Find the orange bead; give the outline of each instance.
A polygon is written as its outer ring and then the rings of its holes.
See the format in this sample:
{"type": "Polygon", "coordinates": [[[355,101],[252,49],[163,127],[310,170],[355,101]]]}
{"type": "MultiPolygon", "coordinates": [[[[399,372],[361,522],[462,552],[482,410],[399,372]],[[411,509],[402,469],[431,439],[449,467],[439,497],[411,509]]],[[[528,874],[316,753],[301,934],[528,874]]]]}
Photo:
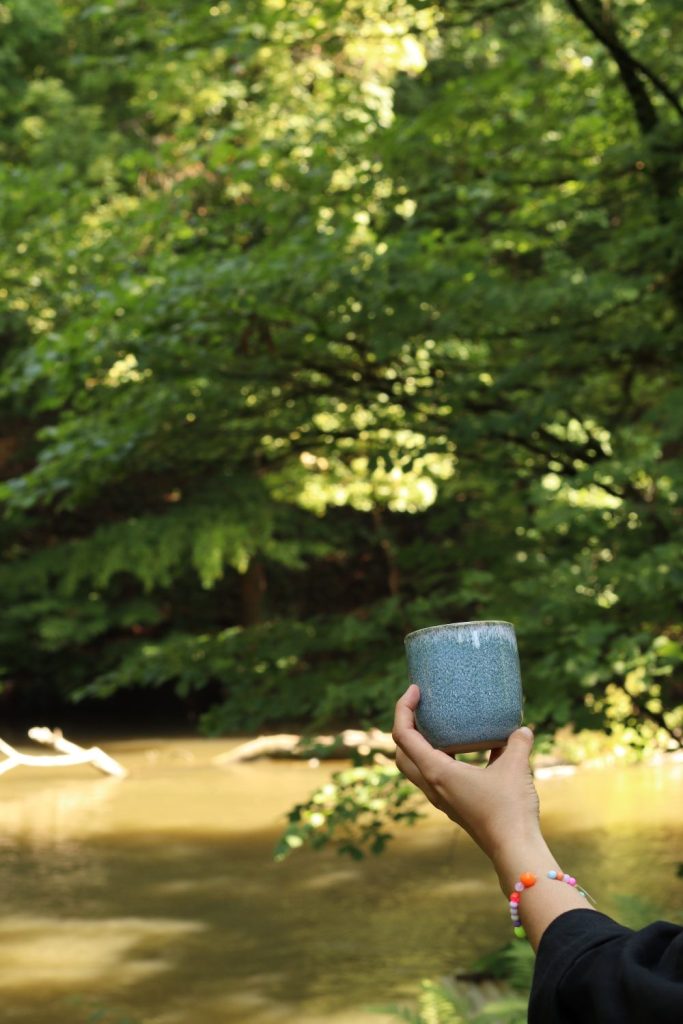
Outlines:
{"type": "Polygon", "coordinates": [[[562,871],[558,871],[556,876],[557,880],[563,880],[564,876],[564,874],[562,871]]]}
{"type": "Polygon", "coordinates": [[[527,872],[520,875],[520,880],[526,888],[530,888],[536,883],[536,877],[533,873],[527,872]]]}

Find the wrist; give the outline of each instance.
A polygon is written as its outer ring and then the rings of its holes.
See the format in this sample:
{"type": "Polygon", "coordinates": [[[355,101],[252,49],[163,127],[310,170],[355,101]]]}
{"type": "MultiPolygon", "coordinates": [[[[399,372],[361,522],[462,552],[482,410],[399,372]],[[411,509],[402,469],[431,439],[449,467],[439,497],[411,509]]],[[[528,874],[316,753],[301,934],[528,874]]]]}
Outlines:
{"type": "Polygon", "coordinates": [[[516,905],[518,911],[517,916],[532,947],[536,950],[547,927],[559,916],[570,910],[593,910],[581,889],[574,884],[563,884],[566,879],[558,880],[548,878],[548,871],[560,872],[561,868],[539,831],[538,837],[512,838],[498,849],[494,862],[503,894],[507,897],[514,893],[518,882],[525,886],[516,905]],[[528,873],[535,875],[531,885],[520,877],[528,873]]]}
{"type": "Polygon", "coordinates": [[[510,893],[522,872],[531,872],[539,876],[546,874],[548,870],[558,869],[559,865],[539,829],[525,833],[507,836],[497,844],[493,851],[491,858],[498,877],[501,889],[506,896],[510,893]]]}

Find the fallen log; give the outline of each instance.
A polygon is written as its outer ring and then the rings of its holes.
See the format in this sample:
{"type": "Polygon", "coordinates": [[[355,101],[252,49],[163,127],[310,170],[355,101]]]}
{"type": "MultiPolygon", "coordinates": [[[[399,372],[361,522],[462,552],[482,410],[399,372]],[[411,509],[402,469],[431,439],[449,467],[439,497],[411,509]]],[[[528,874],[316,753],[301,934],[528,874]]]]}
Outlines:
{"type": "Polygon", "coordinates": [[[373,753],[395,755],[395,744],[390,734],[374,728],[367,731],[348,729],[337,735],[327,735],[312,737],[307,737],[296,734],[278,734],[270,736],[261,736],[213,758],[213,763],[219,765],[249,761],[263,757],[319,760],[350,757],[354,752],[366,756],[373,753]]]}
{"type": "Polygon", "coordinates": [[[0,775],[18,766],[35,767],[61,767],[82,764],[91,764],[93,768],[107,775],[123,778],[127,776],[127,770],[117,761],[98,747],[85,748],[65,739],[60,729],[53,730],[46,727],[34,727],[28,730],[29,737],[36,742],[51,747],[59,753],[55,755],[34,755],[21,753],[5,741],[0,738],[0,752],[6,756],[0,763],[0,775]]]}

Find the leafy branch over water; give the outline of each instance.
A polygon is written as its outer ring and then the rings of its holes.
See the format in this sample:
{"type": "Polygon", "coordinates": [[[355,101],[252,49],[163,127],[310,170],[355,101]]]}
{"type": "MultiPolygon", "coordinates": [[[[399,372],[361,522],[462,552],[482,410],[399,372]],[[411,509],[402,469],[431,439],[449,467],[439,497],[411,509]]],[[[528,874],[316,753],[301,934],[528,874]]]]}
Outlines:
{"type": "Polygon", "coordinates": [[[305,845],[317,850],[331,843],[335,844],[339,852],[360,860],[366,852],[377,854],[382,852],[391,835],[387,827],[391,823],[413,824],[422,814],[418,808],[422,798],[412,784],[405,779],[394,765],[358,765],[333,774],[330,781],[315,792],[307,802],[298,804],[288,813],[289,823],[275,850],[275,859],[281,861],[295,850],[305,845]]]}

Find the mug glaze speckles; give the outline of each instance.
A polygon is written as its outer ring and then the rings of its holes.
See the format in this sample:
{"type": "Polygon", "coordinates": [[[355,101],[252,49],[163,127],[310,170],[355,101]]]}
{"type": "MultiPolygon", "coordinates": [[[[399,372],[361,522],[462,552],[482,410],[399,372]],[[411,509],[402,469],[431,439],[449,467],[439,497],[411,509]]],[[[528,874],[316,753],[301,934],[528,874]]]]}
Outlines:
{"type": "Polygon", "coordinates": [[[432,626],[414,631],[405,637],[409,680],[420,687],[421,697],[416,713],[416,723],[421,733],[436,747],[452,753],[479,750],[504,745],[508,737],[522,723],[522,696],[520,667],[514,628],[511,623],[500,621],[476,621],[432,626]]]}

